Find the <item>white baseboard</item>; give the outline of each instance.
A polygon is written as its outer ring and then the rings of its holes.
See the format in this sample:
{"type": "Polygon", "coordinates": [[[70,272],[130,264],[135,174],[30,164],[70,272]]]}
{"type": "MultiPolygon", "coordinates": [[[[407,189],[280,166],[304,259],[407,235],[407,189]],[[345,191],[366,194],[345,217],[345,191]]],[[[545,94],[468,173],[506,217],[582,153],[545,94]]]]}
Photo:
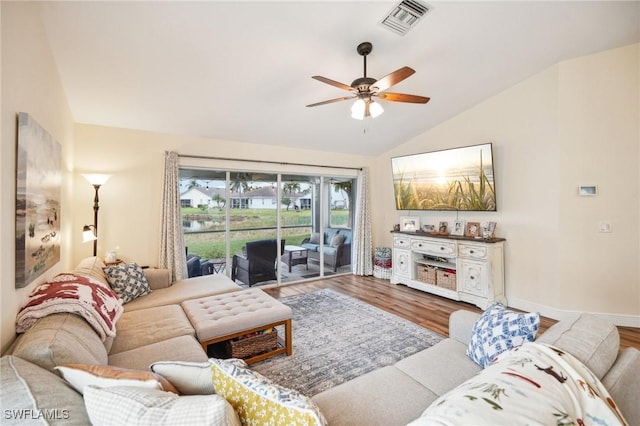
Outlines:
{"type": "MultiPolygon", "coordinates": [[[[572,311],[559,309],[552,307],[531,302],[526,300],[509,297],[508,302],[509,306],[529,312],[538,312],[543,316],[558,320],[574,318],[586,311],[572,311]]],[[[640,328],[640,316],[617,314],[593,312],[589,312],[590,314],[607,319],[618,326],[633,327],[640,328]]]]}

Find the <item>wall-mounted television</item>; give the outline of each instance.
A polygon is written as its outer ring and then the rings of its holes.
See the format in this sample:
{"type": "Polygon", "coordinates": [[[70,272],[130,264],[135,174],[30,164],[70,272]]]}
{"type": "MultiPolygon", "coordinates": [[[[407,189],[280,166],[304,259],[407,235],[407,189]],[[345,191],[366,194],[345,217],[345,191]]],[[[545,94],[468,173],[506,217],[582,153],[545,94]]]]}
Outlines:
{"type": "Polygon", "coordinates": [[[392,158],[393,181],[396,209],[401,210],[471,211],[497,211],[493,166],[492,143],[477,145],[429,152],[392,158]]]}

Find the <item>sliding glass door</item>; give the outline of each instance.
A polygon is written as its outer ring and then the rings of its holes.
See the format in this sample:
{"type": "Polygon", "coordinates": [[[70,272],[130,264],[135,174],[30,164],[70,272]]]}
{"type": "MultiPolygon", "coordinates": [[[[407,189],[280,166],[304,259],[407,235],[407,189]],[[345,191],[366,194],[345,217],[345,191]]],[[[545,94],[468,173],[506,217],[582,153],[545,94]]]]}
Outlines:
{"type": "Polygon", "coordinates": [[[289,282],[315,278],[330,274],[350,272],[351,229],[353,221],[352,198],[355,179],[350,177],[181,168],[181,202],[185,243],[188,257],[200,257],[203,273],[224,272],[242,285],[251,280],[251,285],[289,282]],[[270,277],[268,271],[261,277],[237,276],[238,263],[258,250],[261,264],[273,262],[274,277],[270,277]],[[272,244],[267,240],[276,240],[275,250],[263,246],[272,244]],[[336,233],[342,234],[344,240],[333,238],[336,233]]]}

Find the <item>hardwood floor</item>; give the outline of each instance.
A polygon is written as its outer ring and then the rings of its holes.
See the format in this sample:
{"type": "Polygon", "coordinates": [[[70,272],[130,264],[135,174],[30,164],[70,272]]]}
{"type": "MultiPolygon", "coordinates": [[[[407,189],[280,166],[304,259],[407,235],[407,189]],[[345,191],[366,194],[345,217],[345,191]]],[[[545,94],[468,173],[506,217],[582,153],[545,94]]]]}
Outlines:
{"type": "MultiPolygon", "coordinates": [[[[444,335],[448,335],[448,322],[450,313],[456,310],[464,309],[476,312],[482,312],[478,307],[467,303],[454,301],[400,285],[391,284],[388,280],[350,275],[341,275],[320,280],[263,289],[268,293],[277,298],[329,288],[354,297],[444,335]]],[[[640,329],[631,327],[618,327],[622,347],[632,346],[640,349],[640,329]]],[[[540,331],[541,333],[557,321],[542,316],[540,331]]]]}

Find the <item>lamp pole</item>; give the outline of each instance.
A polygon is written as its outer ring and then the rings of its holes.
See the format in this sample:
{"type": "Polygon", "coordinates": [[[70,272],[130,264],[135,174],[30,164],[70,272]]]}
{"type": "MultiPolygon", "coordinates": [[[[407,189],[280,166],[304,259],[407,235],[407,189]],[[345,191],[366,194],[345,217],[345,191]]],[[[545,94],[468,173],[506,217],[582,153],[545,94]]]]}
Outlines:
{"type": "Polygon", "coordinates": [[[93,209],[94,211],[94,230],[96,238],[93,242],[93,256],[95,257],[97,254],[97,247],[98,225],[98,219],[99,201],[98,192],[101,185],[97,184],[94,184],[95,192],[93,209]]]}
{"type": "Polygon", "coordinates": [[[99,188],[109,179],[110,175],[104,174],[83,174],[86,180],[93,186],[95,190],[93,210],[94,210],[94,220],[93,224],[94,230],[93,251],[93,256],[97,256],[97,248],[98,226],[99,194],[98,196],[99,188]]]}

